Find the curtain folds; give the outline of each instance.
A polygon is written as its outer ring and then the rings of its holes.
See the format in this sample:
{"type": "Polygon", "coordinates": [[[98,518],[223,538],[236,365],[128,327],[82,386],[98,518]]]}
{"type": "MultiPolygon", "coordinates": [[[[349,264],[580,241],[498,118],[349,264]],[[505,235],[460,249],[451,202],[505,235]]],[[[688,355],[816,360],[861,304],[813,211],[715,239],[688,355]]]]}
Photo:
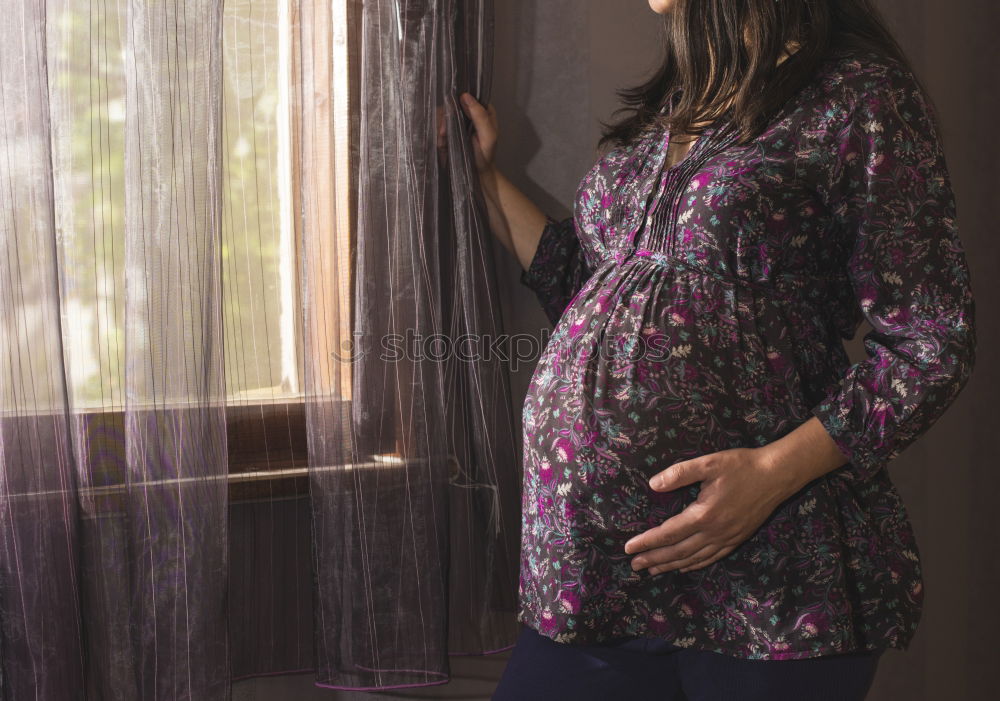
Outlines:
{"type": "Polygon", "coordinates": [[[11,0],[0,35],[0,699],[227,700],[234,678],[313,670],[318,686],[369,689],[445,683],[451,654],[479,654],[506,648],[516,636],[519,459],[507,366],[495,343],[503,334],[489,232],[458,94],[490,98],[492,0],[119,0],[11,0]],[[436,147],[440,122],[447,128],[446,149],[436,147]]]}

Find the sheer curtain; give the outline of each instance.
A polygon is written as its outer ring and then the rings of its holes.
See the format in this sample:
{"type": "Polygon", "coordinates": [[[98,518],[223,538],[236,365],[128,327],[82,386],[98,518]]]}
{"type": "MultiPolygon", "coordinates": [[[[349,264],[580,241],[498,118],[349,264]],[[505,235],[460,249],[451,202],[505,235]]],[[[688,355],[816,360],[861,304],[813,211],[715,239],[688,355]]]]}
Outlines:
{"type": "MultiPolygon", "coordinates": [[[[360,359],[353,373],[350,403],[342,402],[344,375],[307,367],[307,419],[311,457],[316,466],[344,466],[312,470],[311,480],[320,627],[316,660],[324,675],[348,680],[351,686],[433,683],[448,677],[446,649],[463,653],[497,649],[512,644],[516,583],[517,484],[509,383],[502,358],[482,345],[502,333],[484,210],[475,197],[474,162],[457,96],[466,89],[487,99],[492,8],[487,0],[368,0],[360,5],[358,207],[353,350],[360,359]],[[449,132],[444,158],[436,153],[439,118],[449,132]],[[363,463],[367,455],[378,456],[373,466],[363,463]]],[[[317,304],[308,308],[307,358],[315,337],[325,349],[333,310],[317,304]]],[[[327,279],[307,276],[307,299],[325,299],[317,290],[327,279]]],[[[321,245],[305,258],[329,260],[329,270],[342,267],[321,245]]]]}
{"type": "Polygon", "coordinates": [[[318,686],[380,688],[447,682],[449,654],[478,654],[508,647],[515,637],[519,472],[507,366],[491,344],[502,335],[489,237],[458,94],[465,90],[489,100],[493,6],[485,0],[11,0],[0,34],[0,699],[225,699],[235,678],[312,670],[318,686]],[[436,148],[439,122],[447,127],[447,149],[436,148]]]}

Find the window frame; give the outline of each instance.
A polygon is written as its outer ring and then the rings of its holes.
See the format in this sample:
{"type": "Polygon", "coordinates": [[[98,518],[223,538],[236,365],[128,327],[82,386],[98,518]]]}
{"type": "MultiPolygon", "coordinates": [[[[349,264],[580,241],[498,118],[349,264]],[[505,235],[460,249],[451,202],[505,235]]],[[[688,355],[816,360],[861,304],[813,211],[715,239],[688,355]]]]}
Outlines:
{"type": "MultiPolygon", "coordinates": [[[[355,0],[305,0],[287,4],[290,51],[290,74],[281,77],[288,82],[294,258],[297,264],[303,260],[302,247],[323,251],[323,232],[335,231],[337,272],[325,268],[327,256],[312,256],[306,261],[311,279],[323,281],[323,286],[312,290],[337,304],[340,329],[336,338],[349,338],[354,324],[354,297],[351,273],[355,268],[357,216],[357,155],[355,150],[360,124],[356,107],[361,96],[357,77],[360,55],[360,3],[355,0]],[[303,195],[306,177],[303,166],[306,153],[322,160],[310,169],[310,181],[320,192],[320,210],[308,216],[303,195]],[[318,147],[302,133],[308,111],[315,124],[330,124],[329,140],[318,147]],[[306,65],[305,26],[312,35],[312,67],[306,65]],[[304,93],[307,70],[316,93],[310,101],[304,93]]],[[[289,401],[226,403],[226,418],[230,501],[244,501],[262,498],[299,497],[308,494],[308,457],[305,398],[300,378],[300,397],[289,401]]],[[[312,366],[324,374],[317,380],[325,389],[334,385],[327,374],[331,349],[322,344],[313,350],[312,366]]],[[[342,361],[340,367],[341,413],[349,415],[352,364],[342,361]]],[[[296,279],[296,310],[302,309],[302,279],[296,279]]],[[[301,314],[296,314],[296,335],[304,340],[301,314]]],[[[323,342],[334,340],[317,331],[313,337],[323,342]]],[[[304,272],[297,265],[296,274],[304,272]]]]}

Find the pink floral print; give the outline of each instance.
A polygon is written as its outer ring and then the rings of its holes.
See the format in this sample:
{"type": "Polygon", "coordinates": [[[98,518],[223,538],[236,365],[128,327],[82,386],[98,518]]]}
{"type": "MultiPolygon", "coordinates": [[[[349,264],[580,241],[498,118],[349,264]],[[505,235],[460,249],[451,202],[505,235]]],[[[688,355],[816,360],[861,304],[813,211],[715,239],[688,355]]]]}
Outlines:
{"type": "Polygon", "coordinates": [[[669,135],[655,128],[601,158],[580,183],[571,219],[549,218],[533,261],[520,280],[535,292],[555,328],[531,379],[523,408],[524,466],[520,620],[548,636],[566,643],[592,643],[623,636],[652,635],[683,646],[752,659],[787,659],[908,645],[920,619],[923,596],[920,560],[909,518],[884,466],[935,423],[969,379],[975,356],[974,302],[947,168],[929,104],[906,68],[876,54],[834,51],[753,142],[741,146],[725,126],[711,127],[677,165],[663,167],[669,135]],[[732,447],[765,445],[812,417],[817,416],[850,462],[809,484],[778,507],[753,536],[724,558],[700,570],[654,574],[632,571],[624,542],[684,509],[698,494],[698,484],[661,494],[648,489],[648,478],[679,460],[732,447]],[[868,358],[852,365],[843,346],[865,318],[873,328],[863,339],[868,358]]]}

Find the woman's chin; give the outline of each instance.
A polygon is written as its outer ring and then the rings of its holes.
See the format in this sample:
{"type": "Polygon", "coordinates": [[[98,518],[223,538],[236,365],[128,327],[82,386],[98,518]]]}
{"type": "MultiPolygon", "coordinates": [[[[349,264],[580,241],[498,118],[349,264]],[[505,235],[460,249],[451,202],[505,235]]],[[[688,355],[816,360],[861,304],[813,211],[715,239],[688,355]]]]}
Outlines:
{"type": "Polygon", "coordinates": [[[649,5],[653,12],[660,14],[666,13],[675,0],[648,0],[649,5]]]}

